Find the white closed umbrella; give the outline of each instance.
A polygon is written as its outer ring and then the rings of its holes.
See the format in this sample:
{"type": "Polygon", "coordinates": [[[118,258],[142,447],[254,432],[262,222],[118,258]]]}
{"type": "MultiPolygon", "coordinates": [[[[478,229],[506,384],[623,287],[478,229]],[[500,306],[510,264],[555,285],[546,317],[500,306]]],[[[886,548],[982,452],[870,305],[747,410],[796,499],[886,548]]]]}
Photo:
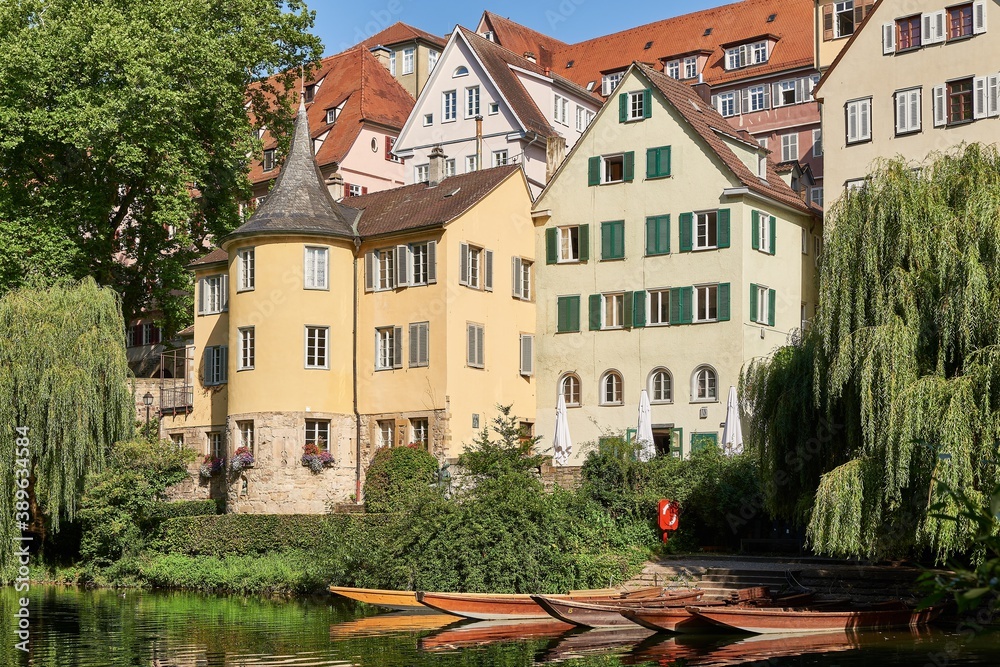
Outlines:
{"type": "Polygon", "coordinates": [[[722,440],[725,452],[731,455],[743,453],[743,438],[737,398],[737,394],[735,386],[731,386],[729,392],[726,417],[722,440]]]}
{"type": "Polygon", "coordinates": [[[557,466],[567,466],[572,453],[572,441],[570,436],[567,412],[564,397],[561,392],[557,400],[555,431],[553,439],[553,459],[557,466]]]}
{"type": "Polygon", "coordinates": [[[639,410],[636,439],[640,446],[638,456],[641,461],[648,461],[654,458],[656,453],[652,428],[651,407],[647,392],[644,388],[641,393],[639,406],[639,410]]]}

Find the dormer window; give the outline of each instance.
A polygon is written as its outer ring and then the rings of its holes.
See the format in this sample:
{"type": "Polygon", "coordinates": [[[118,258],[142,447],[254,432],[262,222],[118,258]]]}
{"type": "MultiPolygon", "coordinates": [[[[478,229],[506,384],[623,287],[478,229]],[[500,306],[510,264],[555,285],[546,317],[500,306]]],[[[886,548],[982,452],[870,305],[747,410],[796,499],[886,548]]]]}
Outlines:
{"type": "Polygon", "coordinates": [[[666,63],[664,70],[667,76],[674,79],[680,79],[680,68],[681,64],[679,60],[673,60],[666,63]]]}
{"type": "Polygon", "coordinates": [[[689,57],[684,59],[684,79],[692,79],[698,77],[698,61],[697,57],[689,57]]]}
{"type": "Polygon", "coordinates": [[[603,75],[602,80],[602,94],[609,97],[623,77],[624,73],[623,71],[603,75]]]}
{"type": "Polygon", "coordinates": [[[493,32],[492,31],[488,31],[482,34],[482,36],[486,39],[492,42],[495,42],[495,37],[493,32]]]}
{"type": "Polygon", "coordinates": [[[263,155],[262,166],[263,171],[266,172],[273,171],[276,167],[276,149],[270,149],[264,151],[263,155]]]}
{"type": "Polygon", "coordinates": [[[304,100],[306,103],[310,103],[314,101],[317,87],[316,83],[305,86],[304,93],[304,100]]]}
{"type": "Polygon", "coordinates": [[[726,70],[733,70],[760,64],[766,63],[768,59],[768,43],[765,39],[754,43],[740,45],[727,49],[726,54],[726,70]]]}
{"type": "Polygon", "coordinates": [[[339,114],[339,110],[340,109],[336,108],[326,110],[326,124],[332,124],[336,121],[339,114]]]}

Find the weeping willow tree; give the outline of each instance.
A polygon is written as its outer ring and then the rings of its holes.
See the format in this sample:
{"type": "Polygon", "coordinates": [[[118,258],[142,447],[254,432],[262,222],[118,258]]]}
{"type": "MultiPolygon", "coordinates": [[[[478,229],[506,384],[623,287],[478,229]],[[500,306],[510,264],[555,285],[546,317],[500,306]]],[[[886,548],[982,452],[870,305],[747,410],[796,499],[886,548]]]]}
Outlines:
{"type": "MultiPolygon", "coordinates": [[[[49,530],[58,531],[61,520],[73,520],[82,491],[85,474],[102,469],[110,445],[133,435],[136,411],[128,384],[129,372],[124,346],[124,324],[119,297],[111,290],[99,288],[92,279],[76,283],[62,283],[48,289],[28,287],[13,291],[0,298],[0,456],[5,470],[0,477],[0,543],[10,546],[12,537],[19,532],[14,515],[14,469],[16,429],[25,426],[30,444],[30,467],[34,508],[41,513],[49,530]]],[[[0,569],[9,562],[10,549],[0,549],[0,569]]]]}
{"type": "Polygon", "coordinates": [[[944,486],[964,490],[974,501],[986,505],[1000,469],[1000,156],[995,148],[972,144],[947,154],[934,155],[920,171],[900,160],[880,163],[863,188],[847,193],[828,214],[825,248],[820,274],[820,310],[804,342],[748,366],[741,381],[748,438],[768,479],[767,507],[777,515],[808,520],[807,534],[815,552],[880,557],[928,548],[939,560],[968,548],[976,530],[971,524],[941,518],[928,508],[942,501],[947,515],[959,514],[944,486]]]}

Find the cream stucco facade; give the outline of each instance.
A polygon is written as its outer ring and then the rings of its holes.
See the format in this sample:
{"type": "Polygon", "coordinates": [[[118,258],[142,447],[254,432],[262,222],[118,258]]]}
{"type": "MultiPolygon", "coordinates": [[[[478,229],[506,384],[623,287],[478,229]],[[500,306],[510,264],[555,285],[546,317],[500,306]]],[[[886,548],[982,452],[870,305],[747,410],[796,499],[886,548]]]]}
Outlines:
{"type": "MultiPolygon", "coordinates": [[[[742,365],[787,343],[816,309],[814,240],[821,235],[820,223],[801,206],[791,206],[749,191],[662,94],[633,68],[617,91],[651,90],[652,112],[644,120],[620,123],[618,103],[606,105],[535,205],[536,256],[545,260],[538,265],[538,434],[549,444],[554,433],[556,401],[560,392],[570,399],[563,381],[569,374],[580,381],[579,400],[568,400],[569,427],[574,446],[572,465],[582,462],[589,443],[636,428],[641,390],[649,390],[658,448],[687,456],[694,447],[720,440],[729,386],[737,384],[742,365]],[[654,291],[728,285],[728,313],[723,312],[723,294],[716,288],[719,309],[711,322],[655,324],[654,291]],[[701,211],[729,217],[729,246],[701,250],[683,251],[680,237],[681,218],[701,211]],[[634,153],[634,179],[595,185],[588,172],[593,157],[634,153]],[[586,225],[589,229],[589,254],[585,261],[564,261],[560,230],[586,225]],[[669,251],[650,254],[647,242],[647,218],[667,216],[669,251]],[[646,178],[646,149],[670,146],[670,176],[646,178]],[[633,307],[626,309],[624,326],[610,329],[603,295],[624,294],[633,307]],[[757,303],[757,323],[751,320],[751,288],[774,290],[774,318],[769,318],[757,303]],[[774,233],[766,242],[774,251],[754,249],[754,220],[773,220],[774,233]],[[621,220],[622,245],[608,254],[603,223],[621,220]],[[704,368],[715,374],[715,394],[699,398],[697,373],[704,368]],[[605,376],[616,371],[622,381],[621,401],[609,400],[605,376]],[[653,372],[662,370],[668,373],[670,392],[654,391],[653,372]],[[578,299],[578,322],[566,322],[562,306],[578,299]],[[595,321],[591,300],[601,299],[595,321]],[[551,238],[559,244],[553,253],[551,238]]],[[[738,159],[756,171],[761,152],[751,144],[732,137],[724,141],[738,159]]],[[[675,320],[671,305],[666,320],[675,320]]],[[[691,319],[698,320],[697,303],[691,319]]]]}
{"type": "Polygon", "coordinates": [[[828,201],[832,203],[849,187],[862,183],[876,160],[901,156],[919,166],[930,154],[973,142],[994,144],[1000,141],[1000,84],[1000,41],[995,33],[1000,29],[1000,2],[988,0],[952,5],[932,0],[915,0],[904,7],[888,2],[877,3],[872,14],[819,84],[816,93],[824,105],[823,123],[828,201]],[[928,18],[944,27],[941,39],[927,33],[928,18]],[[900,35],[909,18],[915,20],[915,34],[900,35]],[[953,11],[964,12],[953,19],[953,11]]]}

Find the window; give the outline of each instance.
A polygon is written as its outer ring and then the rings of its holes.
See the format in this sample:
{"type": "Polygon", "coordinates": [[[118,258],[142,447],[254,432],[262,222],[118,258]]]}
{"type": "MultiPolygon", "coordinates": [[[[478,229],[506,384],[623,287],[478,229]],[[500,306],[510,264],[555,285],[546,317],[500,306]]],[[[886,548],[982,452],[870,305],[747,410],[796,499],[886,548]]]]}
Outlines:
{"type": "Polygon", "coordinates": [[[467,323],[467,366],[475,368],[484,368],[484,325],[480,324],[467,323]]]}
{"type": "Polygon", "coordinates": [[[500,150],[498,151],[493,151],[493,166],[502,166],[508,164],[508,150],[500,150]]]}
{"type": "Polygon", "coordinates": [[[848,36],[853,34],[855,27],[854,4],[853,0],[846,0],[848,1],[835,3],[834,8],[834,19],[833,23],[834,37],[837,38],[848,36]]]}
{"type": "Polygon", "coordinates": [[[389,70],[392,76],[395,77],[397,73],[396,58],[396,54],[395,50],[391,50],[389,57],[390,67],[389,65],[389,70]]]}
{"type": "Polygon", "coordinates": [[[395,286],[395,250],[392,248],[373,252],[376,268],[373,287],[377,291],[392,290],[395,286]]]}
{"type": "Polygon", "coordinates": [[[466,118],[473,118],[480,115],[480,86],[473,86],[465,89],[466,109],[466,118]]]}
{"type": "Polygon", "coordinates": [[[237,428],[239,435],[239,443],[240,447],[245,447],[253,453],[255,446],[255,434],[254,423],[251,419],[247,421],[237,421],[237,428]]]}
{"type": "Polygon", "coordinates": [[[717,211],[710,211],[696,214],[696,224],[694,249],[698,250],[718,248],[718,215],[717,211]]]}
{"type": "Polygon", "coordinates": [[[225,346],[207,346],[205,350],[203,361],[204,366],[203,371],[204,385],[209,386],[223,384],[227,382],[227,356],[228,348],[225,346]]]}
{"type": "Polygon", "coordinates": [[[492,292],[492,252],[478,247],[463,243],[460,247],[460,284],[475,289],[484,289],[492,292]]]}
{"type": "Polygon", "coordinates": [[[425,418],[421,419],[410,419],[411,440],[411,444],[416,445],[425,450],[429,449],[429,435],[428,420],[425,418]]]}
{"type": "Polygon", "coordinates": [[[454,89],[450,91],[447,91],[442,94],[442,118],[443,122],[448,122],[456,120],[457,116],[457,93],[454,89]]]}
{"type": "Polygon", "coordinates": [[[470,155],[466,157],[465,163],[466,165],[466,173],[470,173],[474,172],[478,170],[478,155],[470,155]]]}
{"type": "Polygon", "coordinates": [[[375,366],[376,370],[390,370],[402,367],[402,332],[400,327],[385,327],[376,329],[376,359],[375,366]]]}
{"type": "Polygon", "coordinates": [[[207,432],[208,448],[208,455],[221,459],[225,457],[225,453],[223,445],[223,438],[221,432],[207,432]]]}
{"type": "Polygon", "coordinates": [[[649,311],[647,321],[650,326],[664,326],[670,324],[670,290],[667,289],[649,291],[649,311]]]}
{"type": "Polygon", "coordinates": [[[819,207],[824,207],[824,195],[822,186],[811,187],[810,194],[810,199],[813,204],[819,207]]]}
{"type": "Polygon", "coordinates": [[[689,57],[684,59],[684,79],[692,79],[698,77],[698,62],[697,57],[689,57]]]}
{"type": "Polygon", "coordinates": [[[823,154],[822,133],[822,129],[814,129],[812,132],[812,157],[821,157],[823,154]]]}
{"type": "Polygon", "coordinates": [[[576,262],[581,260],[580,249],[580,227],[576,226],[572,227],[564,227],[558,228],[559,253],[558,262],[576,262]]]}
{"type": "Polygon", "coordinates": [[[490,102],[488,106],[488,115],[497,115],[499,112],[499,102],[490,102]]]}
{"type": "Polygon", "coordinates": [[[206,315],[220,313],[227,309],[227,277],[224,275],[216,275],[200,279],[200,297],[199,301],[200,313],[206,315]]]}
{"type": "Polygon", "coordinates": [[[594,112],[581,106],[577,106],[576,111],[576,129],[578,132],[582,132],[587,128],[594,118],[594,112]]]}
{"type": "Polygon", "coordinates": [[[865,186],[866,182],[866,178],[861,178],[859,179],[852,179],[845,181],[845,189],[849,192],[859,190],[865,186]]]}
{"type": "Polygon", "coordinates": [[[650,96],[649,91],[642,90],[627,93],[623,95],[624,105],[624,113],[621,118],[622,122],[627,121],[641,120],[648,117],[650,109],[647,106],[650,96]]]}
{"type": "Polygon", "coordinates": [[[429,365],[429,322],[419,322],[409,324],[409,367],[413,368],[420,367],[425,367],[429,365]]]}
{"type": "Polygon", "coordinates": [[[798,148],[798,133],[790,133],[781,135],[782,162],[786,162],[798,160],[799,155],[798,148]]]}
{"type": "Polygon", "coordinates": [[[896,110],[895,129],[897,135],[921,131],[921,88],[907,90],[895,92],[895,104],[896,110]]]}
{"type": "Polygon", "coordinates": [[[569,99],[557,94],[554,97],[554,120],[563,125],[568,125],[568,115],[569,99]]]}
{"type": "Polygon", "coordinates": [[[750,317],[753,322],[760,324],[774,326],[774,290],[769,290],[766,286],[758,285],[751,285],[751,290],[750,317]]]}
{"type": "Polygon", "coordinates": [[[304,94],[304,101],[307,103],[312,103],[315,99],[315,94],[318,87],[317,84],[311,84],[306,86],[305,87],[303,92],[304,94]]]}
{"type": "Polygon", "coordinates": [[[568,408],[569,407],[579,407],[581,403],[581,382],[579,377],[574,374],[566,374],[561,379],[559,385],[559,390],[568,408]]]}
{"type": "Polygon", "coordinates": [[[534,336],[529,334],[521,334],[519,337],[519,349],[520,365],[519,372],[521,376],[529,377],[533,375],[533,350],[534,336]]]}
{"type": "Polygon", "coordinates": [[[774,255],[774,243],[776,231],[776,218],[762,211],[752,211],[752,235],[753,233],[752,245],[753,249],[768,254],[774,255]]]}
{"type": "Polygon", "coordinates": [[[712,322],[718,320],[718,284],[710,285],[696,286],[694,290],[695,322],[712,322]]]}
{"type": "Polygon", "coordinates": [[[433,114],[425,114],[423,117],[423,124],[426,128],[426,126],[431,126],[433,123],[433,114]]]}
{"type": "Polygon", "coordinates": [[[152,323],[144,323],[142,326],[142,345],[146,346],[152,344],[153,336],[153,332],[154,328],[152,323]]]}
{"type": "Polygon", "coordinates": [[[917,15],[906,18],[897,19],[895,24],[896,40],[896,50],[901,51],[914,48],[919,48],[921,45],[921,15],[917,15]]]}
{"type": "Polygon", "coordinates": [[[519,257],[514,257],[512,260],[512,296],[517,299],[525,301],[531,301],[531,273],[532,262],[519,257]]]}
{"type": "Polygon", "coordinates": [[[249,370],[254,368],[255,354],[255,328],[251,326],[238,329],[240,345],[239,370],[249,370]]]}
{"type": "Polygon", "coordinates": [[[705,366],[701,366],[694,372],[693,379],[692,396],[694,401],[714,401],[718,400],[718,389],[717,391],[718,380],[716,372],[711,367],[705,366]]]}
{"type": "Polygon", "coordinates": [[[332,109],[328,109],[326,112],[325,122],[328,124],[332,124],[336,121],[339,114],[339,109],[334,108],[332,109]]]}
{"type": "Polygon", "coordinates": [[[562,296],[557,298],[557,333],[580,332],[580,297],[576,295],[574,296],[562,296]]]}
{"type": "Polygon", "coordinates": [[[601,378],[601,405],[623,405],[623,382],[621,374],[616,371],[609,371],[601,378]]]}
{"type": "Polygon", "coordinates": [[[366,188],[360,185],[354,184],[345,184],[347,192],[346,195],[348,197],[357,197],[366,194],[366,188]]]}
{"type": "Polygon", "coordinates": [[[395,163],[402,164],[404,160],[393,153],[394,146],[396,142],[397,137],[385,136],[385,159],[395,163]]]}
{"type": "Polygon", "coordinates": [[[424,164],[422,165],[416,165],[414,169],[415,179],[415,183],[423,183],[428,182],[429,178],[429,164],[424,164]]]}
{"type": "Polygon", "coordinates": [[[768,108],[768,87],[764,85],[749,87],[748,96],[748,108],[751,112],[764,110],[768,108]]]}
{"type": "Polygon", "coordinates": [[[624,182],[624,172],[625,161],[623,155],[615,155],[602,158],[603,166],[602,183],[609,183],[624,182]]]}
{"type": "Polygon", "coordinates": [[[767,62],[768,58],[768,45],[766,41],[755,42],[750,46],[751,50],[751,60],[752,64],[762,64],[767,62]]]}
{"type": "Polygon", "coordinates": [[[680,79],[680,60],[673,60],[666,63],[665,68],[665,72],[667,76],[676,79],[680,79]]]}
{"type": "Polygon", "coordinates": [[[403,64],[402,73],[403,75],[412,74],[414,70],[415,47],[408,47],[403,50],[403,64]]]}
{"type": "Polygon", "coordinates": [[[315,444],[321,451],[330,451],[330,421],[326,420],[305,420],[305,444],[315,444]]]}
{"type": "Polygon", "coordinates": [[[469,72],[468,68],[464,66],[458,66],[453,73],[452,78],[457,78],[467,76],[469,72]]]}
{"type": "Polygon", "coordinates": [[[780,81],[776,86],[776,96],[774,102],[774,106],[784,106],[796,104],[797,100],[796,84],[795,80],[780,81]]]}
{"type": "Polygon", "coordinates": [[[602,303],[602,316],[601,329],[620,329],[625,327],[625,314],[626,295],[623,293],[616,294],[607,294],[601,295],[602,303]]]}
{"type": "Polygon", "coordinates": [[[734,91],[731,91],[717,95],[717,108],[720,114],[725,117],[733,116],[737,114],[736,95],[734,91]]]}
{"type": "Polygon", "coordinates": [[[262,169],[265,172],[273,171],[276,167],[276,149],[268,149],[263,152],[262,169]]]}
{"type": "Polygon", "coordinates": [[[327,369],[329,366],[328,356],[329,342],[329,327],[305,326],[305,367],[315,369],[327,369]]]}
{"type": "Polygon", "coordinates": [[[969,78],[947,83],[947,113],[948,125],[957,124],[973,120],[974,116],[973,101],[973,78],[969,78]]]}
{"type": "Polygon", "coordinates": [[[328,281],[328,248],[312,247],[306,246],[305,251],[304,284],[305,289],[317,289],[324,290],[329,288],[328,281]]]}
{"type": "Polygon", "coordinates": [[[611,221],[601,223],[602,251],[601,260],[613,260],[624,259],[625,255],[624,250],[624,221],[611,221]]]}
{"type": "Polygon", "coordinates": [[[605,97],[610,96],[624,75],[624,72],[615,72],[617,73],[603,75],[602,80],[602,93],[605,97]]]}
{"type": "Polygon", "coordinates": [[[409,286],[425,285],[429,283],[429,274],[430,258],[429,243],[417,243],[409,245],[410,269],[410,275],[409,286]]]}
{"type": "Polygon", "coordinates": [[[846,106],[847,136],[847,143],[850,144],[863,142],[871,140],[871,98],[849,101],[846,106]]]}
{"type": "Polygon", "coordinates": [[[445,174],[444,172],[445,179],[456,175],[456,162],[454,158],[450,159],[445,159],[445,174]]]}
{"type": "Polygon", "coordinates": [[[670,254],[670,215],[650,216],[646,220],[646,256],[652,256],[670,254]]]}
{"type": "Polygon", "coordinates": [[[667,403],[672,402],[672,379],[669,371],[665,368],[659,368],[653,370],[650,374],[648,384],[648,389],[651,402],[656,403],[667,403]]]}
{"type": "Polygon", "coordinates": [[[440,53],[434,50],[430,50],[428,53],[428,72],[433,71],[439,59],[440,53]]]}
{"type": "Polygon", "coordinates": [[[974,30],[973,19],[973,7],[972,3],[968,3],[947,9],[948,15],[948,34],[947,36],[949,40],[965,37],[972,35],[974,30]]]}
{"type": "Polygon", "coordinates": [[[379,447],[392,447],[394,444],[394,437],[395,423],[391,420],[378,420],[377,422],[379,442],[379,447]]]}

